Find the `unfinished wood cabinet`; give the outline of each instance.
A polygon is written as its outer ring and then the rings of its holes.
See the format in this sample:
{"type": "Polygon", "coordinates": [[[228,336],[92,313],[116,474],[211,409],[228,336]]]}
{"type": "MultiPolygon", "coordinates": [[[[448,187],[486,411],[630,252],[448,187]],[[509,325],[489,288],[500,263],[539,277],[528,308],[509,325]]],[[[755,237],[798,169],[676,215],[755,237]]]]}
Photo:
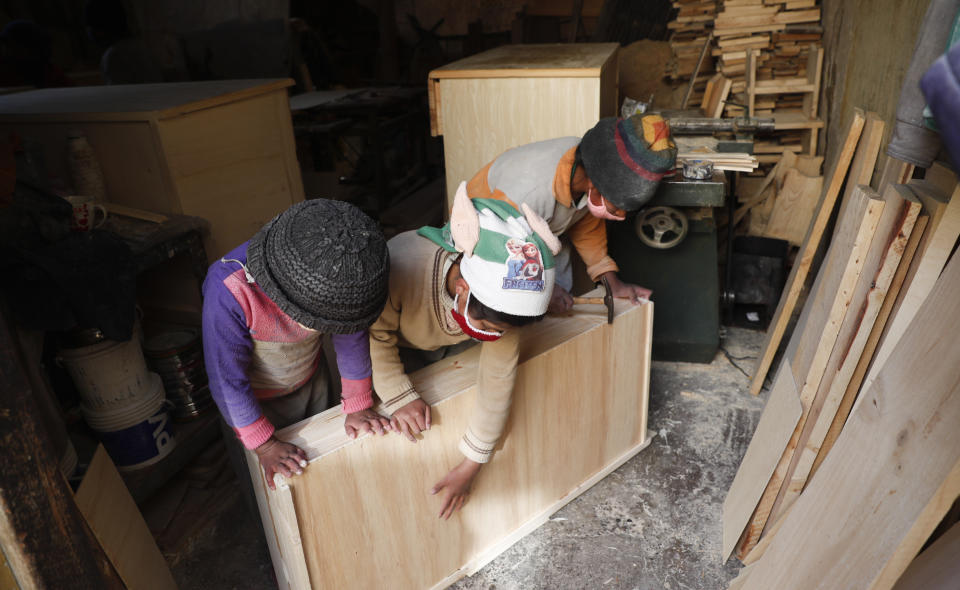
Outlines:
{"type": "Polygon", "coordinates": [[[484,166],[505,150],[527,143],[564,136],[581,136],[601,118],[616,115],[618,107],[618,68],[616,43],[579,44],[507,45],[454,62],[430,72],[428,82],[432,135],[444,137],[447,205],[448,211],[459,182],[468,180],[484,166]]]}
{"type": "Polygon", "coordinates": [[[86,136],[104,172],[107,201],[159,213],[173,213],[203,217],[212,223],[205,247],[211,261],[249,238],[270,218],[305,197],[296,156],[287,91],[293,80],[273,80],[239,80],[45,89],[0,96],[0,131],[5,135],[15,132],[23,138],[42,145],[47,172],[67,181],[66,142],[69,132],[79,130],[86,136]]]}
{"type": "Polygon", "coordinates": [[[279,585],[281,589],[394,587],[399,588],[443,588],[480,568],[648,444],[647,415],[653,304],[634,306],[618,300],[613,324],[607,324],[604,306],[579,306],[568,317],[549,317],[523,329],[520,362],[509,422],[493,460],[480,471],[467,504],[448,521],[438,520],[439,499],[429,494],[430,488],[463,459],[456,446],[466,427],[475,398],[479,345],[429,366],[412,375],[416,388],[432,407],[433,426],[416,445],[397,435],[347,439],[338,407],[277,432],[277,437],[304,448],[311,463],[303,474],[286,480],[278,475],[276,491],[267,488],[256,454],[248,453],[248,461],[279,585]]]}

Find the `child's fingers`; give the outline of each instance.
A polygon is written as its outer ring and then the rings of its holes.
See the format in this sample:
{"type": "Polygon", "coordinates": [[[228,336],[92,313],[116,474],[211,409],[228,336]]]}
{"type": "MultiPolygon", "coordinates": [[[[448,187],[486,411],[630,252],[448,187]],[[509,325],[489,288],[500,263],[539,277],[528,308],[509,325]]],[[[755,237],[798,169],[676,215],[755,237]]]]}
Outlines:
{"type": "Polygon", "coordinates": [[[390,420],[384,417],[378,417],[379,420],[383,426],[385,431],[390,431],[392,427],[391,424],[390,420]]]}
{"type": "Polygon", "coordinates": [[[265,477],[268,487],[272,490],[276,490],[275,484],[273,480],[274,470],[269,468],[269,470],[265,469],[264,473],[265,477]]]}
{"type": "Polygon", "coordinates": [[[384,435],[384,430],[382,425],[379,420],[375,418],[370,418],[372,419],[368,419],[367,423],[373,431],[380,435],[384,435]]]}
{"type": "Polygon", "coordinates": [[[410,441],[415,443],[417,442],[416,438],[411,430],[409,422],[405,421],[402,421],[401,424],[405,435],[410,441]]]}
{"type": "Polygon", "coordinates": [[[453,497],[454,496],[450,495],[445,498],[443,502],[443,506],[440,510],[440,516],[443,520],[447,520],[453,512],[453,497]]]}
{"type": "Polygon", "coordinates": [[[345,431],[349,438],[354,439],[355,439],[357,435],[357,431],[356,430],[353,426],[349,425],[345,425],[345,431]]]}
{"type": "Polygon", "coordinates": [[[302,474],[302,469],[299,464],[299,458],[293,457],[290,457],[283,459],[282,464],[287,470],[290,474],[290,475],[286,477],[292,477],[292,475],[297,474],[297,475],[302,474]]]}

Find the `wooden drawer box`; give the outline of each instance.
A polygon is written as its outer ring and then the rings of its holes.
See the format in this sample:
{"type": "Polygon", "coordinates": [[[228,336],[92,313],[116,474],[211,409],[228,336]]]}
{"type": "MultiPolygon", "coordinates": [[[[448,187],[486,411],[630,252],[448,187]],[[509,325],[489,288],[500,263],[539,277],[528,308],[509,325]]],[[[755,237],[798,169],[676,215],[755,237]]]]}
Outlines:
{"type": "Polygon", "coordinates": [[[653,303],[635,306],[617,299],[614,324],[607,324],[604,306],[582,306],[567,317],[549,317],[523,329],[520,362],[509,422],[493,460],[479,472],[469,502],[447,521],[438,519],[439,501],[428,490],[463,458],[456,446],[464,431],[475,399],[479,346],[433,364],[411,375],[419,393],[432,405],[433,426],[416,445],[395,434],[347,439],[339,407],[334,408],[277,432],[277,436],[306,450],[310,464],[303,474],[289,479],[277,476],[277,491],[267,488],[256,454],[246,453],[279,585],[281,589],[338,588],[442,588],[479,569],[648,444],[647,419],[653,303]]]}
{"type": "Polygon", "coordinates": [[[252,236],[270,218],[304,197],[299,167],[296,158],[287,91],[291,79],[272,80],[239,80],[45,89],[0,96],[0,133],[8,135],[13,132],[43,145],[47,171],[69,182],[66,158],[67,133],[76,128],[85,134],[104,171],[107,201],[161,213],[178,213],[206,218],[212,225],[205,247],[211,261],[252,236]]]}
{"type": "Polygon", "coordinates": [[[469,179],[485,165],[506,149],[532,142],[564,136],[581,136],[601,118],[616,115],[618,106],[617,43],[594,44],[558,44],[502,46],[449,64],[430,72],[428,81],[432,135],[443,135],[448,211],[458,183],[469,179]]]}

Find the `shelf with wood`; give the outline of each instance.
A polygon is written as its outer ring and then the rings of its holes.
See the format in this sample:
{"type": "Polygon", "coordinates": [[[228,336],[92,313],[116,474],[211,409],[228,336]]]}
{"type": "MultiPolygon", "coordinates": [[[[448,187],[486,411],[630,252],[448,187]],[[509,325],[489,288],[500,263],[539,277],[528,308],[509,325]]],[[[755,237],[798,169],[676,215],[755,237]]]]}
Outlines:
{"type": "Polygon", "coordinates": [[[802,153],[815,156],[819,130],[824,127],[824,121],[818,117],[818,104],[823,63],[823,48],[816,43],[810,43],[807,50],[807,62],[804,76],[757,80],[760,50],[747,46],[745,53],[747,112],[749,116],[771,116],[775,119],[775,131],[802,131],[802,153]],[[780,95],[800,95],[800,97],[790,100],[766,102],[763,110],[757,108],[757,96],[777,96],[780,95]],[[782,107],[777,111],[778,104],[793,107],[788,110],[782,107]]]}

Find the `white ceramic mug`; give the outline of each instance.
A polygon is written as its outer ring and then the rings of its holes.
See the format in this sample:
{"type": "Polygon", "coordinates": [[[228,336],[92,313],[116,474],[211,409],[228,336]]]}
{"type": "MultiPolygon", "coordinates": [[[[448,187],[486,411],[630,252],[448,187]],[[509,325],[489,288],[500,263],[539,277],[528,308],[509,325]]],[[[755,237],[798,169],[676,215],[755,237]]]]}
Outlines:
{"type": "Polygon", "coordinates": [[[92,196],[73,196],[63,197],[72,205],[71,229],[74,231],[80,231],[85,232],[99,227],[106,221],[108,214],[106,209],[102,206],[94,203],[92,196]],[[94,222],[98,211],[103,216],[98,222],[94,222]]]}

